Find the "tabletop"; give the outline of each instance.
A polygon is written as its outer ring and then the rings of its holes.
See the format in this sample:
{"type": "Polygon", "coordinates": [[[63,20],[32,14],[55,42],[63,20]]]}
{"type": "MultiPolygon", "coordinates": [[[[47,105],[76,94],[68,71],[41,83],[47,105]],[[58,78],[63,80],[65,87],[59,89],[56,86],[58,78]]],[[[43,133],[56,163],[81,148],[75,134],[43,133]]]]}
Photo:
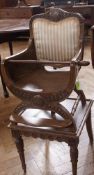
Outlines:
{"type": "Polygon", "coordinates": [[[31,19],[0,19],[0,33],[13,32],[18,32],[16,31],[20,32],[19,31],[29,30],[29,20],[31,19]]]}

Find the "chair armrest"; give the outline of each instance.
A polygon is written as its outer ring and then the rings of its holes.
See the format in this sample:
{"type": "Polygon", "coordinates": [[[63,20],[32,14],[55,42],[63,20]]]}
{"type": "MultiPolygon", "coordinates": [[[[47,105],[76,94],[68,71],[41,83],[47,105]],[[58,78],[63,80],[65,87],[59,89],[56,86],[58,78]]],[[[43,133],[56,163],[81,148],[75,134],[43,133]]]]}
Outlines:
{"type": "Polygon", "coordinates": [[[28,59],[32,60],[36,60],[37,59],[36,56],[34,44],[32,40],[30,38],[29,41],[27,48],[20,52],[14,55],[12,55],[8,57],[7,56],[5,60],[7,61],[12,60],[30,60],[28,59]]]}
{"type": "Polygon", "coordinates": [[[72,63],[78,66],[87,66],[91,63],[88,61],[72,61],[72,63]]]}
{"type": "Polygon", "coordinates": [[[54,65],[52,66],[56,65],[69,66],[70,66],[70,62],[68,61],[63,62],[59,61],[53,61],[55,62],[51,61],[46,61],[32,60],[28,60],[24,59],[26,60],[22,60],[16,59],[18,60],[14,59],[10,59],[12,60],[9,60],[9,62],[16,63],[22,63],[20,64],[25,63],[29,64],[27,63],[35,64],[48,65],[54,65]]]}
{"type": "Polygon", "coordinates": [[[31,46],[26,49],[23,51],[15,55],[8,57],[7,58],[9,62],[16,63],[22,63],[20,64],[24,63],[28,63],[26,64],[31,63],[31,64],[34,63],[32,64],[36,63],[34,64],[49,65],[54,66],[55,68],[59,67],[63,67],[66,66],[66,67],[71,65],[71,63],[79,66],[85,66],[89,65],[89,62],[85,61],[80,61],[82,60],[81,55],[82,57],[81,53],[82,55],[82,50],[80,49],[76,55],[75,55],[71,61],[41,61],[37,60],[36,55],[32,47],[32,43],[31,46]]]}
{"type": "Polygon", "coordinates": [[[74,65],[79,66],[79,70],[81,66],[87,66],[91,63],[88,61],[83,61],[83,53],[81,49],[80,49],[78,53],[74,56],[72,60],[72,64],[76,64],[74,65]]]}
{"type": "Polygon", "coordinates": [[[64,61],[65,62],[57,61],[52,62],[54,61],[45,61],[31,60],[20,60],[13,59],[9,60],[9,62],[14,63],[22,63],[20,64],[25,63],[29,64],[30,63],[35,64],[48,65],[53,65],[53,66],[57,65],[58,68],[58,65],[65,66],[70,66],[72,64],[80,66],[87,66],[91,63],[88,61],[70,61],[72,62],[64,61]]]}
{"type": "Polygon", "coordinates": [[[32,59],[32,56],[30,50],[26,49],[24,50],[23,51],[11,56],[5,58],[7,59],[5,59],[6,61],[13,60],[24,60],[29,59],[27,60],[32,59]]]}

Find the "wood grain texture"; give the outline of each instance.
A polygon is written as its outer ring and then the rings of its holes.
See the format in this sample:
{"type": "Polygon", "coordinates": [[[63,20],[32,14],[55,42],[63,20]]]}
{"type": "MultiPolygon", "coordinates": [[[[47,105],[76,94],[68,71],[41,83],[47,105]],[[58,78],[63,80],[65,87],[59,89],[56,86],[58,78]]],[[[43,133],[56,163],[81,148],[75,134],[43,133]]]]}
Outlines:
{"type": "MultiPolygon", "coordinates": [[[[72,175],[71,160],[70,162],[69,147],[64,142],[60,143],[55,141],[51,142],[47,141],[44,141],[40,139],[26,138],[24,136],[25,144],[25,148],[24,146],[27,166],[27,175],[72,175]]],[[[19,100],[11,94],[9,98],[8,99],[4,99],[1,85],[1,81],[0,84],[0,175],[23,175],[23,172],[21,166],[19,157],[13,140],[12,139],[10,131],[6,126],[7,125],[9,116],[14,108],[19,102],[19,100]]],[[[91,146],[90,146],[88,137],[85,126],[84,129],[80,138],[80,142],[78,147],[79,151],[78,167],[77,171],[79,175],[93,175],[94,173],[94,143],[92,148],[91,146]]],[[[94,99],[94,70],[93,70],[91,65],[87,67],[81,69],[78,79],[81,81],[81,87],[83,88],[87,98],[91,98],[94,99]]],[[[27,42],[17,42],[13,43],[15,53],[22,50],[26,47],[27,42]]],[[[0,46],[0,50],[2,58],[4,58],[9,55],[9,51],[6,43],[1,45],[0,46]]],[[[90,48],[88,44],[85,49],[85,60],[90,60],[90,48]]],[[[94,106],[93,104],[92,111],[92,116],[93,134],[94,132],[94,106]]]]}

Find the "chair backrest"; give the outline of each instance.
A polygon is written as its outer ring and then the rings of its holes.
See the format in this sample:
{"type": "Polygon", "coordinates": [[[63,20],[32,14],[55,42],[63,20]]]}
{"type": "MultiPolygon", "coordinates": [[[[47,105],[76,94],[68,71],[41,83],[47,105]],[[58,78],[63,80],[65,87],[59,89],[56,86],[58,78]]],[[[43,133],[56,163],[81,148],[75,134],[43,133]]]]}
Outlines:
{"type": "Polygon", "coordinates": [[[69,61],[76,55],[80,48],[81,48],[83,35],[82,26],[83,21],[80,15],[66,12],[64,10],[55,8],[50,8],[45,14],[37,15],[33,17],[31,21],[31,26],[33,27],[30,27],[31,37],[33,37],[35,45],[36,53],[38,61],[39,60],[59,61],[69,61]]]}

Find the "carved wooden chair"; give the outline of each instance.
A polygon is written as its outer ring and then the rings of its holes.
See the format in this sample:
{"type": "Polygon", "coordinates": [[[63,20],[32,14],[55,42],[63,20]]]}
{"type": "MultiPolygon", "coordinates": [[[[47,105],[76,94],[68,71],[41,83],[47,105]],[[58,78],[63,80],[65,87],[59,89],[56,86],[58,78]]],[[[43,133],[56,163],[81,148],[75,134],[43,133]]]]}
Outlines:
{"type": "Polygon", "coordinates": [[[2,62],[1,70],[5,81],[8,87],[13,94],[22,100],[22,101],[16,108],[13,112],[10,118],[10,122],[9,126],[11,129],[20,157],[22,165],[24,172],[26,172],[26,166],[25,162],[22,135],[37,137],[44,139],[55,140],[62,142],[63,141],[67,143],[70,147],[70,154],[72,163],[72,167],[73,175],[77,174],[78,147],[79,139],[82,130],[85,123],[86,123],[88,133],[91,144],[93,141],[91,122],[91,112],[92,100],[86,100],[85,96],[82,90],[78,88],[76,82],[77,76],[81,66],[85,66],[90,63],[83,61],[84,41],[84,20],[79,14],[69,13],[57,8],[51,8],[44,14],[36,15],[31,18],[30,25],[30,38],[28,48],[24,51],[10,57],[2,62]],[[77,98],[69,97],[74,90],[77,95],[77,98]]]}

